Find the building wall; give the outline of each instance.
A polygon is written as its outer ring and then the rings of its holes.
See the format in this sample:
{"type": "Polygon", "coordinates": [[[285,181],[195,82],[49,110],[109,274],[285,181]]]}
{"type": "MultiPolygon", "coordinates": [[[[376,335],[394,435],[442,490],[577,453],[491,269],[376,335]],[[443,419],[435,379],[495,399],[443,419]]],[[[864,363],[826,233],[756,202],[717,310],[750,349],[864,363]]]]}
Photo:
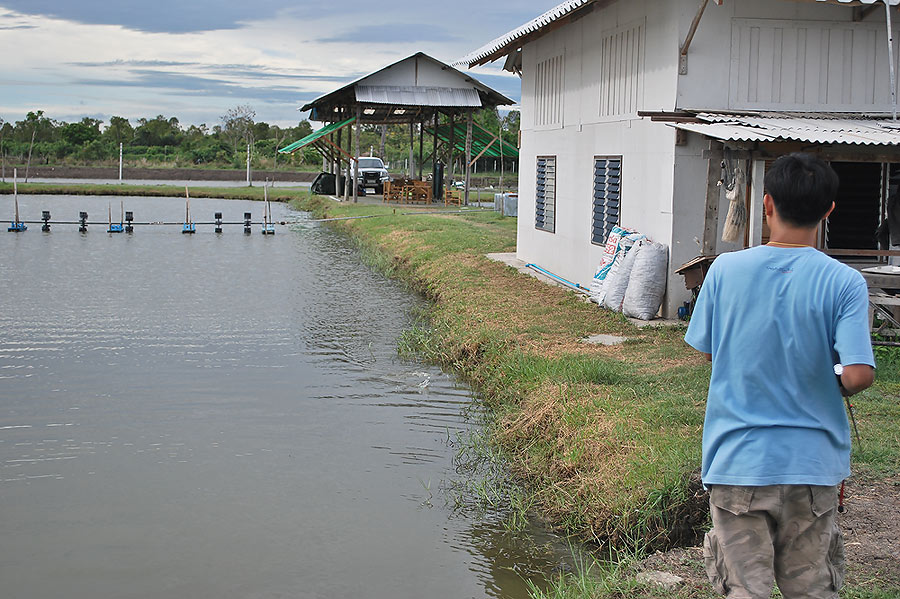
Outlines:
{"type": "MultiPolygon", "coordinates": [[[[708,5],[688,54],[688,73],[679,77],[678,107],[685,109],[890,112],[891,108],[885,15],[882,5],[861,22],[852,22],[852,7],[779,0],[755,0],[708,5]]],[[[900,23],[894,23],[896,37],[900,23]]],[[[900,57],[895,52],[895,68],[900,57]]]]}
{"type": "MultiPolygon", "coordinates": [[[[592,13],[523,47],[522,146],[520,152],[518,258],[534,263],[572,281],[588,285],[602,256],[603,245],[591,243],[594,156],[622,156],[621,226],[634,228],[666,245],[672,246],[675,143],[675,129],[637,116],[637,110],[673,110],[677,83],[677,41],[678,37],[677,6],[667,2],[664,7],[649,0],[631,0],[592,13]],[[555,233],[535,229],[536,157],[556,156],[556,190],[555,233]]],[[[676,292],[669,303],[676,308],[684,298],[676,292]]]]}

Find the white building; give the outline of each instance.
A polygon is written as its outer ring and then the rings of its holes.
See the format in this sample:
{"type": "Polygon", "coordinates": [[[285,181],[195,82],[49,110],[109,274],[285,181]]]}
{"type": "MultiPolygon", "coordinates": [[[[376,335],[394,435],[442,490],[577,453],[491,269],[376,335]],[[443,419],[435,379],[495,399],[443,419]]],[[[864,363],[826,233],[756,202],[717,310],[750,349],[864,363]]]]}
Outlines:
{"type": "MultiPolygon", "coordinates": [[[[886,6],[880,1],[796,0],[570,0],[457,61],[470,67],[505,58],[504,68],[522,75],[522,104],[517,257],[586,286],[599,263],[608,231],[615,224],[635,229],[670,247],[668,291],[661,312],[670,317],[690,295],[675,268],[701,254],[713,254],[761,243],[767,239],[761,206],[765,162],[789,151],[806,150],[830,160],[842,179],[841,198],[820,239],[820,248],[859,255],[875,250],[874,232],[884,215],[884,200],[900,181],[900,131],[891,121],[893,106],[886,6]],[[749,222],[739,243],[721,242],[728,202],[720,185],[723,156],[746,172],[749,222]]],[[[900,18],[895,6],[889,13],[896,26],[900,18]]]]}

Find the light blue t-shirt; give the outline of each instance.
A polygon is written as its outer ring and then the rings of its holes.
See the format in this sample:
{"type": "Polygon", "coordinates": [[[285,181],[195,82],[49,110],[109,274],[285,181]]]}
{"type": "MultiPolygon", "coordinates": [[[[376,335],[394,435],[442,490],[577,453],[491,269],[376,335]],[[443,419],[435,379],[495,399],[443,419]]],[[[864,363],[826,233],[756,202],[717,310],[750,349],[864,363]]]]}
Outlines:
{"type": "Polygon", "coordinates": [[[718,256],[705,278],[684,340],[698,351],[712,354],[712,369],[703,435],[702,481],[706,484],[758,486],[780,484],[836,485],[849,475],[850,429],[843,401],[833,369],[834,363],[875,365],[869,333],[867,285],[860,273],[811,247],[791,248],[760,246],[718,256]]]}

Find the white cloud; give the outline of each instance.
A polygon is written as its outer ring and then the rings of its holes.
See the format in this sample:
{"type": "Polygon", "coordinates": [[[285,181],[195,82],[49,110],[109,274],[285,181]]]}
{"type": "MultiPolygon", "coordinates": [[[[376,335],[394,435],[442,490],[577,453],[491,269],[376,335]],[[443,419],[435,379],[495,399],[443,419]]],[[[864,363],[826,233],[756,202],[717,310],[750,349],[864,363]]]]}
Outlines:
{"type": "MultiPolygon", "coordinates": [[[[358,3],[355,18],[348,21],[345,10],[335,12],[309,11],[281,0],[268,0],[260,13],[267,17],[241,23],[233,28],[208,30],[181,24],[170,29],[189,33],[163,32],[158,22],[150,31],[137,31],[133,24],[88,24],[99,20],[89,11],[76,20],[19,13],[6,8],[12,0],[0,0],[0,21],[4,28],[0,41],[0,55],[6,57],[0,81],[0,116],[8,121],[19,120],[30,110],[41,109],[53,119],[72,121],[88,115],[118,115],[133,119],[158,115],[176,116],[185,124],[216,124],[227,109],[242,103],[253,105],[259,119],[275,124],[294,125],[300,117],[295,107],[354,79],[420,50],[447,62],[520,24],[520,18],[492,11],[482,19],[467,19],[465,27],[453,28],[445,25],[450,21],[436,13],[441,7],[420,8],[411,16],[407,4],[358,3]],[[404,34],[404,28],[415,27],[416,35],[404,34]],[[375,8],[375,13],[363,14],[362,7],[375,8]],[[429,36],[430,22],[445,24],[434,28],[429,36]],[[304,12],[319,15],[310,19],[304,12]]],[[[33,12],[52,12],[53,0],[41,0],[33,12]]],[[[499,91],[509,94],[518,80],[491,80],[510,83],[499,91]]],[[[530,16],[547,10],[542,1],[530,16]]],[[[479,72],[497,75],[498,69],[486,68],[479,72]]],[[[73,17],[72,11],[56,11],[73,17]]]]}

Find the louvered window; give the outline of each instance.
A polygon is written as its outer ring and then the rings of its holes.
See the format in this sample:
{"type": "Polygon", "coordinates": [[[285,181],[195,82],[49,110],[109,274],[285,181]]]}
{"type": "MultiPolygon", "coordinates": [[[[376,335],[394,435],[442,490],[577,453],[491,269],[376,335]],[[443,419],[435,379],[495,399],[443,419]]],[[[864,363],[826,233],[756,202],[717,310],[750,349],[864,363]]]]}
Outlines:
{"type": "Polygon", "coordinates": [[[621,172],[622,161],[621,157],[597,157],[594,162],[593,187],[593,212],[591,241],[595,244],[605,244],[607,238],[613,227],[620,223],[620,206],[621,172]]]}
{"type": "Polygon", "coordinates": [[[555,232],[555,205],[556,157],[550,156],[537,157],[536,205],[535,225],[537,229],[550,232],[555,232]]]}

